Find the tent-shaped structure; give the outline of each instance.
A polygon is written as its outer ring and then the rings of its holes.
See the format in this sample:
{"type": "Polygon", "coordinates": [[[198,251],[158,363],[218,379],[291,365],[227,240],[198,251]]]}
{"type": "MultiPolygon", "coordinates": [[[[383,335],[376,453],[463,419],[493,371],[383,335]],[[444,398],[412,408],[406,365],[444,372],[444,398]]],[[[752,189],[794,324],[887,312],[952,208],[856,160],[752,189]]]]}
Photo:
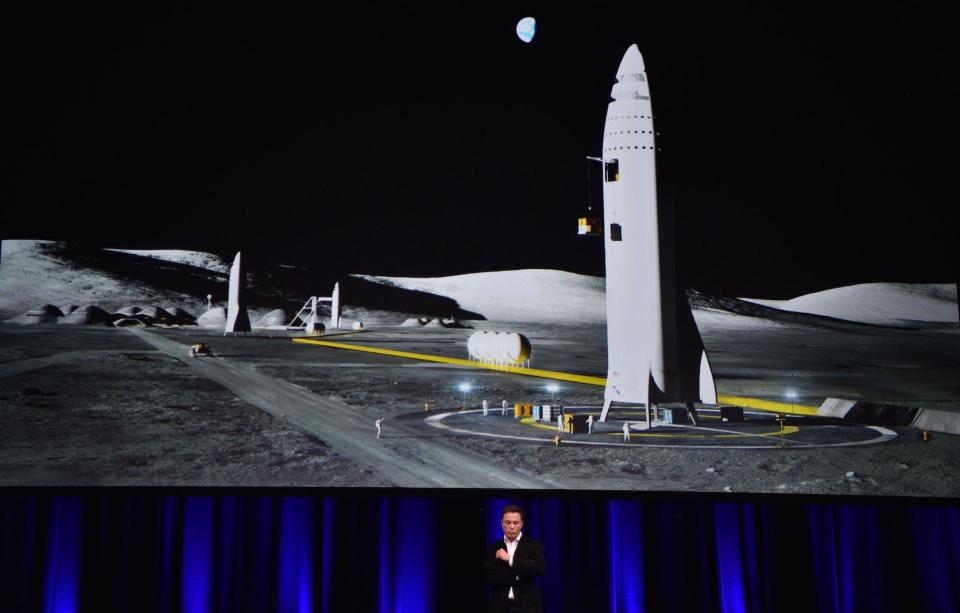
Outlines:
{"type": "Polygon", "coordinates": [[[49,304],[43,304],[35,307],[23,314],[7,321],[11,323],[28,324],[42,324],[57,323],[63,316],[63,312],[56,306],[49,304]]]}
{"type": "Polygon", "coordinates": [[[60,321],[60,323],[74,325],[96,325],[110,323],[111,319],[111,314],[95,305],[86,305],[76,309],[60,321]]]}

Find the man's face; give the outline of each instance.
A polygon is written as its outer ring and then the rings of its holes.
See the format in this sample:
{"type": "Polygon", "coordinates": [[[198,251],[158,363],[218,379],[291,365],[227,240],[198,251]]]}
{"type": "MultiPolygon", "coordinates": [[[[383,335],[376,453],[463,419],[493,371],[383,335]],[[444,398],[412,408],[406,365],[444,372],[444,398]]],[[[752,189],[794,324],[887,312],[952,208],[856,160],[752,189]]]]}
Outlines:
{"type": "Polygon", "coordinates": [[[502,526],[504,534],[511,541],[516,539],[522,529],[523,523],[521,514],[516,512],[508,512],[503,515],[502,520],[502,526]]]}

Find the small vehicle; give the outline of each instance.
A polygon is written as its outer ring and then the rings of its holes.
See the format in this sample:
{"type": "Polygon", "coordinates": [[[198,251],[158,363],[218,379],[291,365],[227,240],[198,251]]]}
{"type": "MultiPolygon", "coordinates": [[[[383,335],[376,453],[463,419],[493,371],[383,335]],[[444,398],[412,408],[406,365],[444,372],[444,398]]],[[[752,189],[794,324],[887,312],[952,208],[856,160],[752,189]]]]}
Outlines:
{"type": "Polygon", "coordinates": [[[212,353],[207,343],[201,343],[203,342],[192,345],[189,350],[189,356],[193,358],[200,356],[212,356],[212,353]]]}

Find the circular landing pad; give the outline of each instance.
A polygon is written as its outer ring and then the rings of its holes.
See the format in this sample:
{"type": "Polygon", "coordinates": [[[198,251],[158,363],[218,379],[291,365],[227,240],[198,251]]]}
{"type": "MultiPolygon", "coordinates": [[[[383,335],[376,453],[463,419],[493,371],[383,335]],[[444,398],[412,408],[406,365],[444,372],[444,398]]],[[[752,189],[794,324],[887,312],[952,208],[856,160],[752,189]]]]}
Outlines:
{"type": "MultiPolygon", "coordinates": [[[[643,409],[624,409],[611,411],[606,422],[599,423],[600,407],[564,407],[565,414],[594,415],[593,433],[561,434],[561,444],[622,447],[646,447],[724,449],[816,448],[858,446],[885,442],[895,438],[897,433],[884,427],[849,424],[835,419],[789,415],[785,417],[782,430],[775,414],[758,411],[745,411],[743,422],[721,421],[719,409],[698,409],[701,425],[654,423],[652,429],[646,430],[646,415],[643,409]],[[630,440],[624,442],[623,423],[629,424],[630,440]]],[[[440,413],[428,416],[423,420],[429,425],[452,433],[501,439],[554,444],[559,430],[556,423],[537,422],[529,418],[517,419],[510,408],[504,416],[498,408],[483,416],[481,409],[440,413]]]]}

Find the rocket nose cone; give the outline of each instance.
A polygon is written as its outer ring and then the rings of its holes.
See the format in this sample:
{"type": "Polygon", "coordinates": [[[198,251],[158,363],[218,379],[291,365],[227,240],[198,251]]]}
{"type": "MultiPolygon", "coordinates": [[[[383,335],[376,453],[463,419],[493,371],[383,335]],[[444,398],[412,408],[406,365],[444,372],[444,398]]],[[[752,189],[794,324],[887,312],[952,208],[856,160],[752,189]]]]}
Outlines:
{"type": "Polygon", "coordinates": [[[622,75],[629,74],[636,74],[643,73],[645,69],[643,58],[636,44],[632,44],[626,51],[618,68],[617,75],[619,81],[622,75]]]}

